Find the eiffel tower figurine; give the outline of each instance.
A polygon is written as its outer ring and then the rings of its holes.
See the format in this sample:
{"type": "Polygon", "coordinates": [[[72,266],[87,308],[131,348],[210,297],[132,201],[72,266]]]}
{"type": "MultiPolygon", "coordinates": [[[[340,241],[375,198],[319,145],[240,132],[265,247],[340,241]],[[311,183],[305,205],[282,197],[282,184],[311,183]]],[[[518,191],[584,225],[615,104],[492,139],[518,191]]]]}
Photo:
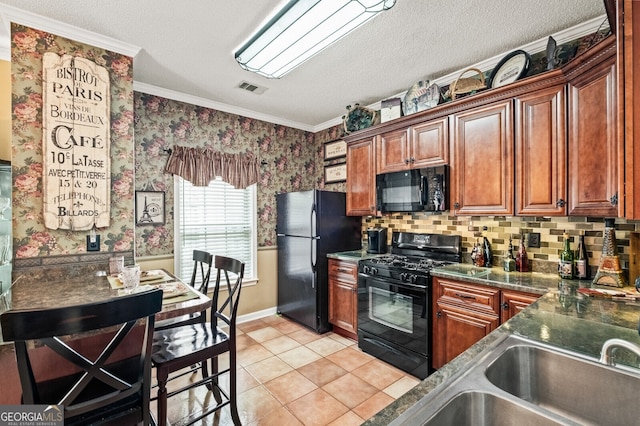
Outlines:
{"type": "Polygon", "coordinates": [[[611,218],[605,218],[605,229],[603,233],[604,241],[599,267],[597,273],[592,282],[595,285],[601,285],[617,287],[626,287],[626,279],[621,268],[617,248],[617,244],[615,236],[615,219],[611,218]]]}
{"type": "Polygon", "coordinates": [[[139,223],[150,223],[153,221],[149,213],[147,203],[147,198],[145,195],[144,200],[144,207],[141,218],[139,219],[139,223]]]}

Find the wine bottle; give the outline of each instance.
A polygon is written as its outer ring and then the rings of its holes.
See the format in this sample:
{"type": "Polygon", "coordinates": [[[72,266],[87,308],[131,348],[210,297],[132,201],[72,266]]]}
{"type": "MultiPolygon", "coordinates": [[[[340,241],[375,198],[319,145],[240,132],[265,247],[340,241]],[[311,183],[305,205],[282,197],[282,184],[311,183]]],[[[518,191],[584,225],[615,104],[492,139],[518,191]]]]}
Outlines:
{"type": "Polygon", "coordinates": [[[575,254],[575,274],[576,278],[581,279],[589,279],[589,269],[588,256],[585,243],[584,242],[584,232],[582,232],[579,237],[578,247],[575,254]]]}
{"type": "Polygon", "coordinates": [[[516,256],[516,267],[517,271],[522,272],[529,272],[528,257],[525,246],[525,241],[524,232],[521,232],[520,237],[520,241],[518,250],[516,256]]]}
{"type": "Polygon", "coordinates": [[[570,243],[568,234],[566,232],[563,234],[564,240],[564,245],[563,249],[560,254],[560,257],[558,269],[559,276],[564,279],[571,279],[574,277],[573,268],[573,263],[574,257],[573,253],[570,248],[570,243]]]}

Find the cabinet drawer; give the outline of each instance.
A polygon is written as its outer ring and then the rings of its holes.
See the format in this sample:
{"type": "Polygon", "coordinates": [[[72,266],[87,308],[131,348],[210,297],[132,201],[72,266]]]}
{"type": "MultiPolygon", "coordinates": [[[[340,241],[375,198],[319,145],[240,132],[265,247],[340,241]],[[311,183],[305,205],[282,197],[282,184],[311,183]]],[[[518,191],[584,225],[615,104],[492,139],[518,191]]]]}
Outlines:
{"type": "Polygon", "coordinates": [[[438,294],[434,294],[434,298],[436,298],[438,303],[445,303],[484,312],[490,312],[499,315],[500,293],[500,289],[496,288],[488,287],[437,279],[439,285],[435,286],[436,290],[438,294]]]}
{"type": "Polygon", "coordinates": [[[357,263],[350,262],[333,259],[329,259],[328,266],[329,271],[328,272],[330,277],[335,277],[347,282],[353,283],[357,283],[357,263]]]}

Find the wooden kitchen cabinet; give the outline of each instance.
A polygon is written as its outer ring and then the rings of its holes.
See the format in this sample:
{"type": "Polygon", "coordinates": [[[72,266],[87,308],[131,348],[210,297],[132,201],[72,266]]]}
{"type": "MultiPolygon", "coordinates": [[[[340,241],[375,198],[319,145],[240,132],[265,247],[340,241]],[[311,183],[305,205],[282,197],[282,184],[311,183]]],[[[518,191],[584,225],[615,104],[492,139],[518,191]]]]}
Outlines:
{"type": "Polygon", "coordinates": [[[410,134],[409,129],[402,129],[394,131],[380,134],[376,139],[376,155],[377,163],[376,170],[377,174],[392,172],[396,171],[407,170],[412,167],[410,160],[411,155],[409,146],[410,134]]]}
{"type": "Polygon", "coordinates": [[[335,259],[328,259],[328,265],[329,271],[328,275],[329,303],[329,321],[333,326],[333,331],[357,341],[357,262],[351,262],[335,259]]]}
{"type": "Polygon", "coordinates": [[[567,211],[566,149],[565,85],[558,85],[515,98],[515,168],[516,172],[515,197],[515,214],[523,216],[565,216],[567,211]]]}
{"type": "Polygon", "coordinates": [[[448,118],[443,118],[389,132],[381,133],[376,140],[377,174],[448,164],[449,154],[448,118]]]}
{"type": "MultiPolygon", "coordinates": [[[[619,198],[623,196],[623,191],[619,191],[618,171],[619,153],[617,113],[615,47],[608,50],[604,50],[600,58],[596,57],[592,62],[586,64],[584,72],[578,72],[569,76],[568,89],[568,174],[569,184],[568,214],[578,216],[619,217],[619,198]]],[[[625,215],[621,208],[620,216],[625,215]]]]}
{"type": "Polygon", "coordinates": [[[444,304],[437,304],[437,320],[434,320],[434,326],[432,368],[439,369],[499,326],[499,320],[498,316],[484,314],[444,304]]]}
{"type": "Polygon", "coordinates": [[[521,292],[510,290],[501,290],[501,322],[502,324],[534,302],[541,296],[536,294],[521,292]]]}
{"type": "Polygon", "coordinates": [[[451,202],[456,215],[513,215],[514,169],[514,145],[512,99],[506,100],[453,114],[451,120],[452,155],[453,159],[451,202]]]}
{"type": "Polygon", "coordinates": [[[432,290],[433,333],[432,338],[432,368],[437,369],[449,362],[521,310],[537,299],[538,295],[464,282],[434,276],[432,290]]]}
{"type": "Polygon", "coordinates": [[[640,101],[640,60],[638,60],[640,53],[640,3],[634,0],[618,0],[616,3],[617,7],[618,73],[618,87],[623,96],[619,96],[618,103],[619,111],[623,112],[618,137],[623,140],[626,165],[624,168],[625,172],[625,218],[630,219],[640,219],[640,108],[635,101],[640,101]]]}
{"type": "Polygon", "coordinates": [[[432,367],[438,369],[450,361],[499,326],[500,320],[499,313],[500,289],[475,285],[442,278],[433,277],[433,331],[432,342],[433,352],[432,367]]]}
{"type": "Polygon", "coordinates": [[[374,138],[370,138],[347,144],[347,166],[346,195],[346,214],[349,216],[367,216],[376,214],[376,171],[374,138]]]}

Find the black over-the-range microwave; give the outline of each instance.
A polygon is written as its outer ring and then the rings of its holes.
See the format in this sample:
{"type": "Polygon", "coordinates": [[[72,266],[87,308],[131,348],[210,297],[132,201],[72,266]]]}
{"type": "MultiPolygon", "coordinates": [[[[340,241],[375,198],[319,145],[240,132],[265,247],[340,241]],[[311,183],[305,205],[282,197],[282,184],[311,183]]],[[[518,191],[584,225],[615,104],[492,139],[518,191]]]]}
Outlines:
{"type": "Polygon", "coordinates": [[[377,201],[377,210],[383,212],[415,212],[419,211],[436,212],[448,210],[448,197],[449,171],[447,165],[437,166],[376,175],[377,201]]]}

